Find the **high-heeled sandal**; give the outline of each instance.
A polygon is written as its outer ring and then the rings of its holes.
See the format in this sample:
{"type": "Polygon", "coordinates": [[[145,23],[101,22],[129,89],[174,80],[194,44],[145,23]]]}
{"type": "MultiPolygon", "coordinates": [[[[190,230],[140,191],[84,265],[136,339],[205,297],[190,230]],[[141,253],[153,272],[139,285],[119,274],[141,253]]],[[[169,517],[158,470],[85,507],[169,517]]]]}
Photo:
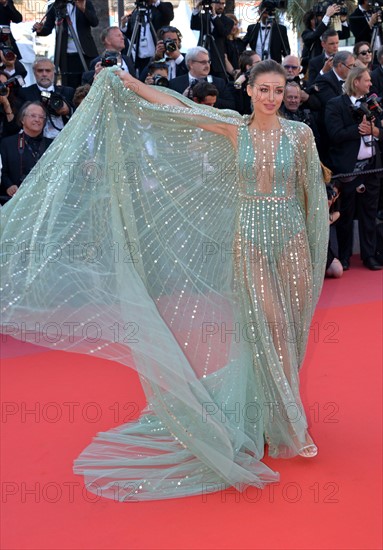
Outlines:
{"type": "Polygon", "coordinates": [[[299,456],[301,456],[307,458],[311,458],[315,457],[318,453],[318,447],[314,444],[310,444],[301,448],[298,452],[299,456]]]}

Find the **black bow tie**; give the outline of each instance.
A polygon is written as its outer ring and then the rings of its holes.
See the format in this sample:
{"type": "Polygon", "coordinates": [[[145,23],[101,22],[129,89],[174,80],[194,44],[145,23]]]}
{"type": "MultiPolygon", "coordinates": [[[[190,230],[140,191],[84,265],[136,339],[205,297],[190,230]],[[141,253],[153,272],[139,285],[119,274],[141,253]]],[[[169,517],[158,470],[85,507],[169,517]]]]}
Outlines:
{"type": "Polygon", "coordinates": [[[190,87],[191,86],[193,86],[200,82],[208,81],[207,80],[206,78],[202,78],[198,79],[195,78],[191,79],[190,87]]]}

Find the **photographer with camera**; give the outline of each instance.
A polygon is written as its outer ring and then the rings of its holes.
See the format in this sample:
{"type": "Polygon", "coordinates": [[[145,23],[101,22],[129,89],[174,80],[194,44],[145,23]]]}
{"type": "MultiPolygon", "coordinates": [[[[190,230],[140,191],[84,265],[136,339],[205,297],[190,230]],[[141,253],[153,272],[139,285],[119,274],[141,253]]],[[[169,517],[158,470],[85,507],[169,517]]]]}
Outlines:
{"type": "Polygon", "coordinates": [[[300,87],[300,106],[305,109],[309,109],[315,111],[319,110],[321,106],[320,102],[316,96],[317,88],[316,86],[308,86],[307,81],[300,77],[302,68],[299,58],[297,56],[289,55],[283,59],[282,65],[286,72],[286,76],[287,82],[294,82],[300,87]]]}
{"type": "Polygon", "coordinates": [[[355,43],[363,41],[369,43],[373,51],[374,51],[383,44],[382,28],[382,12],[380,7],[381,3],[380,1],[377,2],[378,6],[371,0],[358,0],[358,6],[350,16],[350,28],[355,37],[355,43]]]}
{"type": "Polygon", "coordinates": [[[340,40],[347,39],[350,37],[350,29],[347,20],[347,7],[336,3],[328,5],[324,2],[320,2],[312,7],[312,9],[304,14],[303,21],[305,28],[301,35],[303,43],[302,58],[302,68],[306,72],[310,59],[319,56],[322,52],[321,36],[330,28],[334,27],[333,23],[335,18],[339,17],[341,25],[341,30],[336,29],[340,40]]]}
{"type": "Polygon", "coordinates": [[[174,11],[171,2],[163,2],[160,0],[136,0],[136,7],[127,19],[127,24],[126,28],[123,32],[129,40],[135,39],[132,52],[135,62],[136,71],[140,74],[150,61],[156,52],[156,44],[157,38],[156,34],[161,27],[168,26],[174,18],[174,11]],[[137,31],[136,38],[132,35],[137,31]]]}
{"type": "Polygon", "coordinates": [[[49,146],[52,140],[43,136],[43,130],[46,120],[46,113],[44,108],[40,102],[27,102],[22,107],[19,113],[19,123],[22,129],[18,134],[3,139],[0,146],[0,152],[3,165],[1,179],[1,184],[2,192],[11,197],[15,194],[25,178],[29,173],[49,146]]]}
{"type": "Polygon", "coordinates": [[[4,72],[0,70],[0,141],[4,137],[15,134],[19,131],[19,127],[16,122],[16,116],[21,105],[20,101],[15,94],[15,90],[22,85],[23,81],[20,77],[12,77],[10,80],[4,72]]]}
{"type": "Polygon", "coordinates": [[[211,60],[211,75],[221,78],[227,79],[227,75],[225,65],[226,41],[232,30],[234,25],[234,21],[224,14],[226,4],[225,0],[201,0],[196,6],[192,13],[190,26],[192,30],[200,31],[198,46],[203,46],[208,50],[211,60]]]}
{"type": "Polygon", "coordinates": [[[275,11],[279,5],[278,0],[263,0],[259,7],[260,13],[260,21],[254,25],[249,25],[247,32],[243,40],[244,44],[249,46],[253,50],[260,56],[261,60],[272,59],[280,63],[284,57],[290,54],[290,47],[287,34],[286,26],[278,24],[275,20],[275,11]]]}
{"type": "Polygon", "coordinates": [[[344,270],[348,270],[350,266],[350,258],[352,254],[353,234],[353,221],[357,212],[358,216],[361,258],[365,266],[371,270],[378,270],[383,269],[375,257],[376,241],[375,220],[377,212],[380,181],[376,174],[365,174],[367,170],[380,167],[380,157],[377,144],[383,140],[383,129],[376,119],[375,114],[375,107],[365,100],[365,96],[369,94],[371,86],[371,78],[368,70],[357,66],[349,72],[344,86],[345,94],[330,100],[327,105],[325,117],[325,121],[330,142],[328,165],[334,174],[349,173],[354,172],[353,176],[340,178],[341,188],[340,218],[336,225],[340,260],[344,270]]]}
{"type": "Polygon", "coordinates": [[[0,28],[3,27],[3,34],[7,34],[7,40],[0,39],[0,47],[4,46],[10,48],[16,55],[19,60],[21,55],[14,38],[11,32],[10,26],[11,22],[16,23],[22,22],[23,18],[22,14],[15,8],[13,0],[0,0],[0,28]]]}
{"type": "MultiPolygon", "coordinates": [[[[161,61],[165,62],[168,68],[168,73],[167,77],[169,81],[177,77],[187,74],[188,70],[185,63],[185,59],[182,53],[180,52],[182,36],[180,32],[176,27],[166,26],[158,30],[157,35],[157,41],[155,54],[152,61],[161,61]]],[[[147,83],[146,79],[148,75],[148,66],[144,68],[140,75],[140,80],[147,83]]]]}
{"type": "Polygon", "coordinates": [[[301,106],[301,89],[298,83],[294,81],[289,81],[287,80],[284,93],[283,103],[280,109],[280,112],[283,117],[287,119],[305,123],[312,129],[317,147],[319,146],[320,138],[317,126],[313,116],[309,108],[305,108],[301,106]]]}
{"type": "Polygon", "coordinates": [[[34,25],[32,30],[39,36],[46,36],[50,35],[55,27],[57,21],[61,23],[63,32],[62,41],[58,55],[58,63],[60,68],[63,85],[75,88],[81,84],[81,79],[82,75],[86,70],[83,65],[75,43],[68,29],[68,18],[70,22],[71,30],[78,38],[85,64],[89,67],[89,63],[99,54],[91,32],[91,27],[98,27],[99,21],[96,12],[91,0],[55,0],[55,2],[49,7],[45,17],[45,23],[38,22],[34,25]]]}
{"type": "Polygon", "coordinates": [[[239,62],[239,74],[234,83],[234,93],[236,105],[235,111],[236,110],[243,115],[252,113],[251,99],[247,92],[248,81],[251,68],[256,64],[260,62],[261,60],[258,54],[252,50],[246,50],[240,55],[239,62]]]}
{"type": "Polygon", "coordinates": [[[96,64],[104,58],[104,64],[101,66],[107,66],[120,65],[120,68],[129,72],[135,74],[134,60],[122,52],[125,50],[125,39],[123,34],[119,27],[111,26],[102,30],[100,34],[100,40],[103,45],[105,50],[102,56],[99,56],[92,60],[89,67],[93,70],[96,64]],[[113,52],[118,54],[118,58],[115,56],[110,56],[111,58],[110,63],[105,64],[105,54],[108,58],[107,52],[113,52]]]}
{"type": "Polygon", "coordinates": [[[18,90],[18,95],[22,101],[39,101],[43,103],[48,113],[47,122],[44,129],[44,136],[52,139],[56,137],[67,122],[73,113],[73,108],[72,101],[75,90],[70,87],[54,85],[55,68],[53,63],[47,58],[37,58],[32,66],[36,82],[36,84],[18,90]]]}
{"type": "Polygon", "coordinates": [[[145,81],[145,84],[160,86],[165,87],[169,87],[168,68],[164,61],[154,61],[149,64],[147,74],[145,81]]]}

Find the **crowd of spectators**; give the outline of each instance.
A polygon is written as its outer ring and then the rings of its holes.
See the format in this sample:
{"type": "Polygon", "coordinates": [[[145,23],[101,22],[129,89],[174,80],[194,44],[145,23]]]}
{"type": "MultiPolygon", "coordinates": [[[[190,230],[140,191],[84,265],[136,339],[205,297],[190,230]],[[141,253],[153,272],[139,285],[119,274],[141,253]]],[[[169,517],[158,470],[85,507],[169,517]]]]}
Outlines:
{"type": "MultiPolygon", "coordinates": [[[[370,170],[381,167],[382,119],[379,97],[383,95],[383,37],[376,13],[372,12],[369,0],[359,0],[358,7],[349,17],[338,4],[328,5],[324,13],[312,9],[305,14],[301,58],[291,55],[287,29],[275,18],[275,3],[262,0],[258,23],[249,26],[245,35],[240,39],[239,22],[235,15],[225,12],[225,1],[199,2],[191,14],[190,28],[200,32],[199,45],[182,54],[182,33],[170,23],[174,17],[172,3],[159,0],[148,0],[145,10],[136,9],[122,20],[121,27],[112,26],[102,30],[99,37],[104,49],[99,55],[90,29],[98,26],[98,19],[91,0],[75,0],[63,18],[61,48],[55,64],[48,58],[37,58],[32,67],[36,84],[25,87],[22,80],[26,73],[13,37],[9,33],[5,47],[0,46],[0,150],[2,163],[1,194],[4,201],[13,196],[31,169],[65,125],[86,96],[95,78],[104,68],[115,64],[137,76],[147,84],[167,87],[198,103],[221,109],[233,109],[244,115],[251,115],[252,108],[247,89],[248,74],[253,65],[269,58],[281,63],[286,73],[287,82],[281,116],[308,124],[313,131],[321,161],[336,174],[345,174],[328,185],[329,204],[337,238],[339,260],[329,247],[328,276],[339,276],[349,268],[353,245],[353,219],[358,217],[361,257],[367,269],[377,270],[382,268],[376,257],[375,226],[378,210],[382,210],[381,178],[370,170]],[[339,51],[339,41],[351,37],[351,31],[355,38],[354,51],[339,51]],[[56,84],[58,68],[60,76],[60,85],[56,84]]],[[[0,24],[7,25],[22,21],[11,0],[0,0],[0,24]]],[[[45,36],[51,33],[57,19],[54,8],[49,8],[44,22],[33,25],[37,35],[45,36]]]]}

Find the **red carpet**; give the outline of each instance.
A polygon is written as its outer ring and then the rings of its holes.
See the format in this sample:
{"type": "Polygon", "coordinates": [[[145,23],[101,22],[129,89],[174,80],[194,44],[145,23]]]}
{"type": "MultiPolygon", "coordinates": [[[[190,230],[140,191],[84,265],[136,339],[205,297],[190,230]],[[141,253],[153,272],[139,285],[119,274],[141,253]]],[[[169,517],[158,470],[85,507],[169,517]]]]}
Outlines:
{"type": "Polygon", "coordinates": [[[281,476],[280,484],[270,486],[262,492],[250,488],[244,495],[231,491],[185,499],[140,503],[116,503],[87,493],[83,488],[82,478],[72,473],[72,462],[98,431],[105,430],[136,417],[144,404],[144,396],[135,373],[121,365],[85,356],[49,351],[9,339],[3,346],[2,375],[2,511],[1,548],[8,550],[33,549],[255,549],[381,549],[381,452],[382,276],[357,266],[357,260],[341,280],[327,281],[313,322],[309,348],[302,374],[302,394],[311,424],[311,432],[320,450],[315,459],[266,460],[281,476]]]}

